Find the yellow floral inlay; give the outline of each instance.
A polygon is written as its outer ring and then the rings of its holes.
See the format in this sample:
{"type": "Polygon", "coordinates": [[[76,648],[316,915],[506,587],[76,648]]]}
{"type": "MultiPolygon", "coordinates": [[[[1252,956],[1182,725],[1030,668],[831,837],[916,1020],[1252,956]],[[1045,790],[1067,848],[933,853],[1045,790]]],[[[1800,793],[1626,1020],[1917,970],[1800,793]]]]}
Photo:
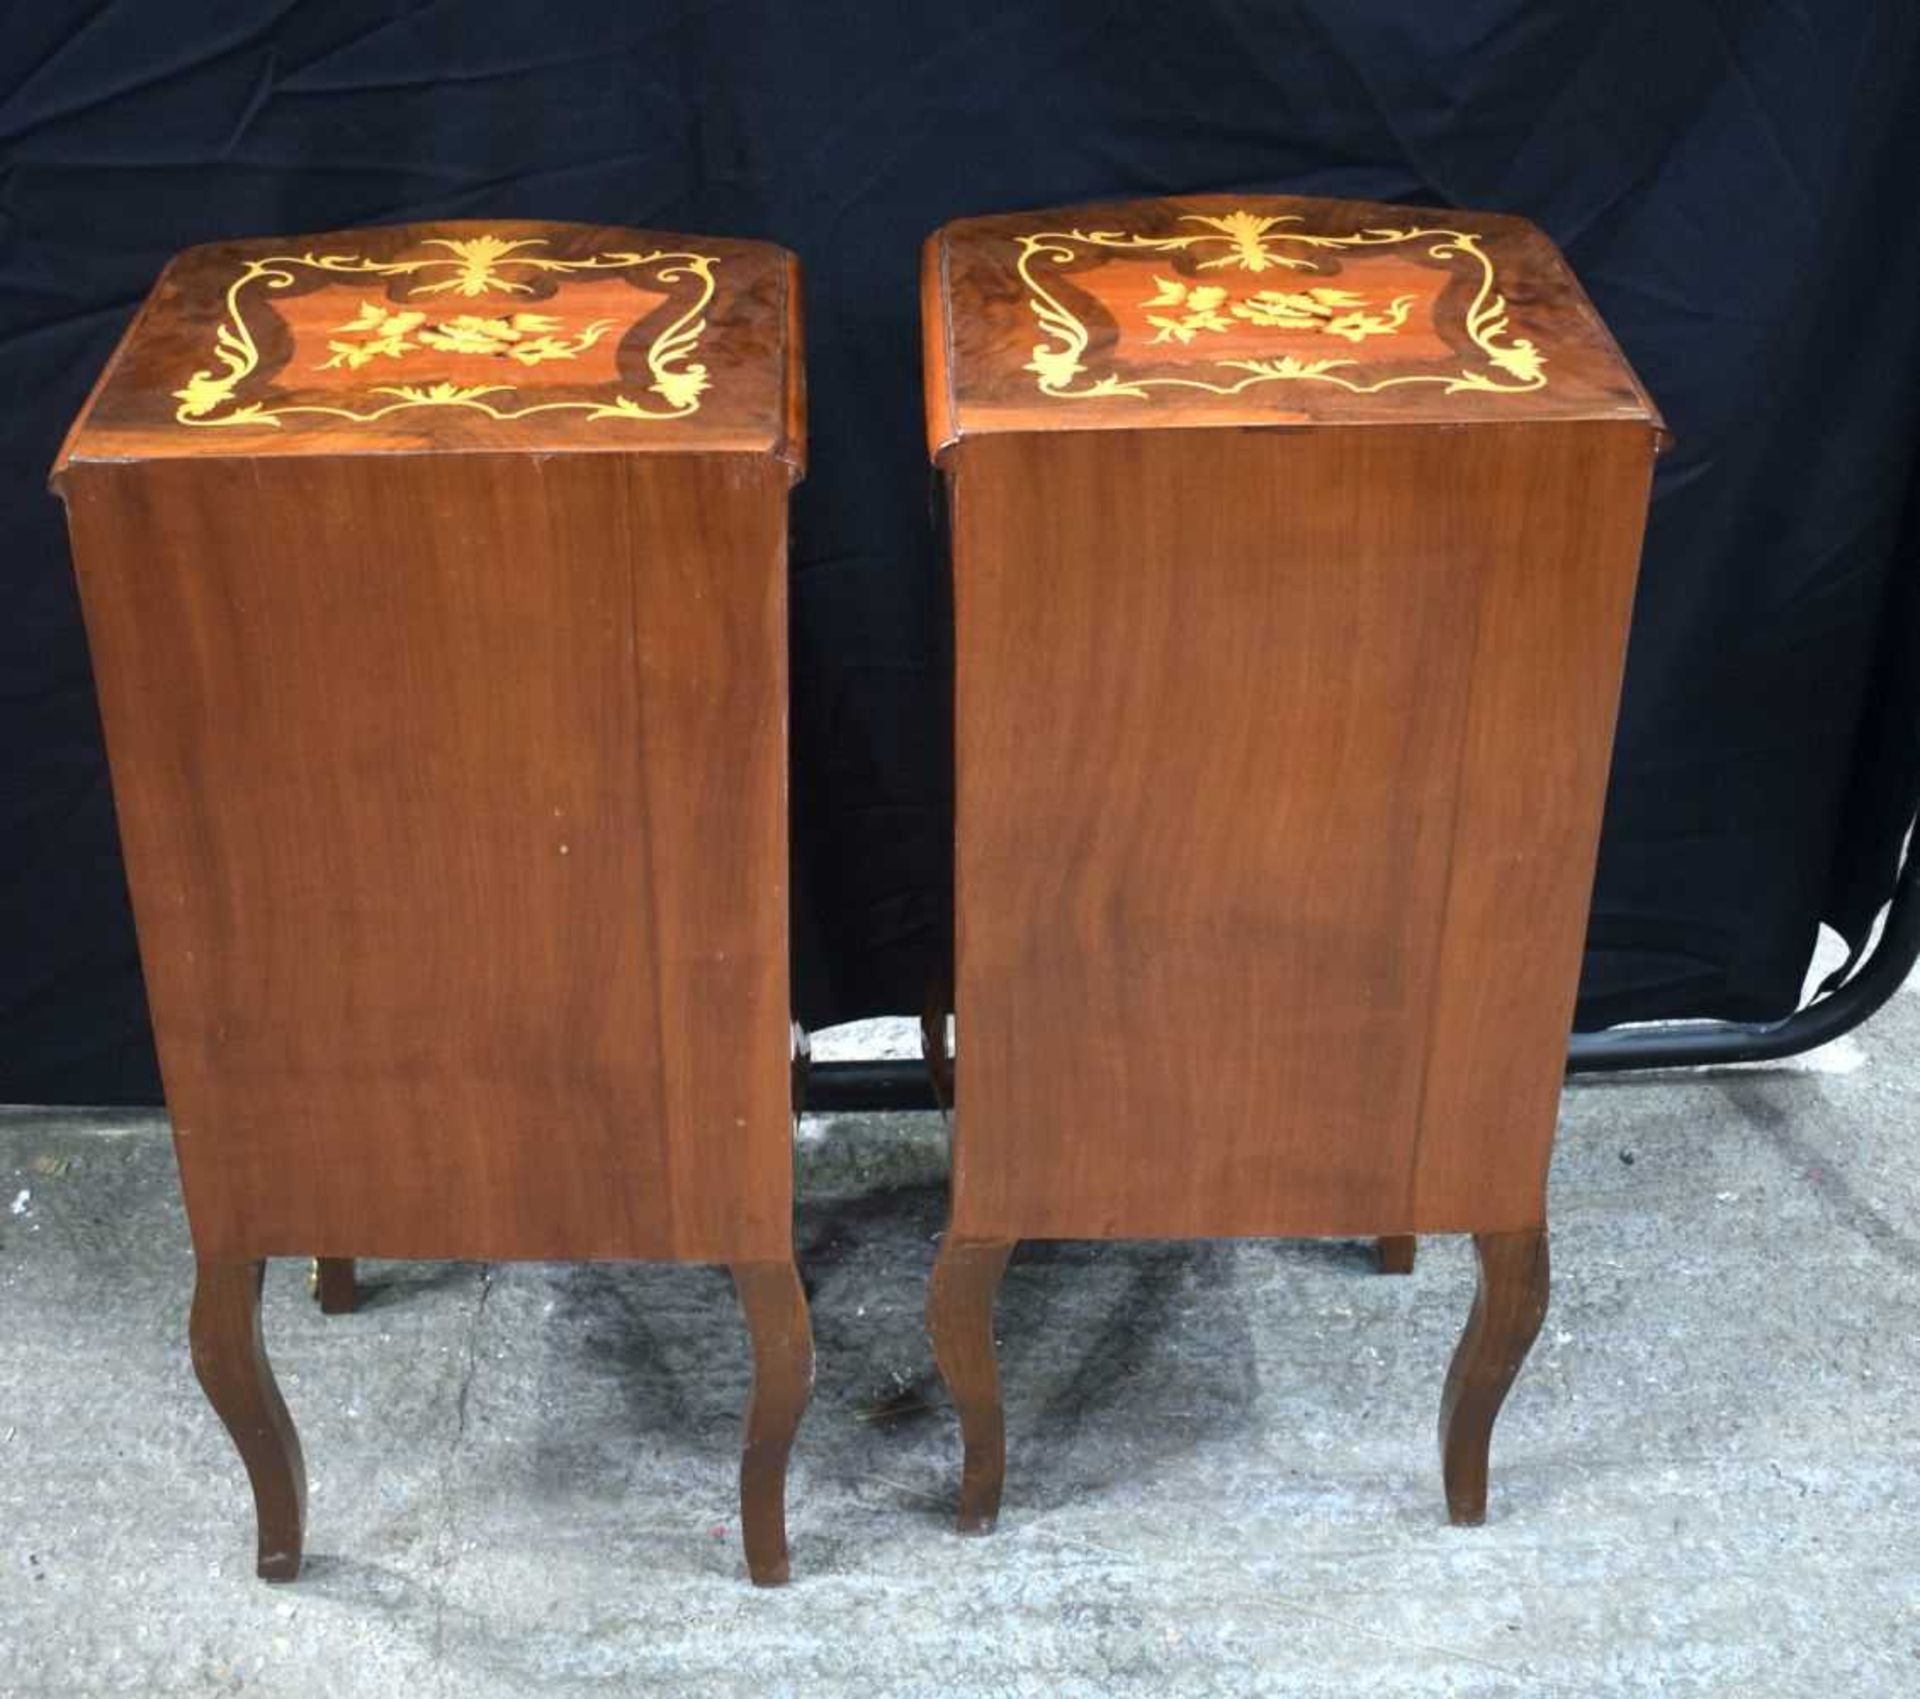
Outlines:
{"type": "Polygon", "coordinates": [[[564,269],[566,263],[538,256],[509,258],[523,249],[545,246],[543,239],[506,240],[491,234],[464,239],[430,238],[422,245],[446,249],[455,256],[453,261],[428,260],[423,264],[432,267],[456,266],[454,276],[439,282],[419,285],[409,293],[416,296],[452,291],[471,297],[482,295],[492,288],[511,293],[530,293],[530,284],[508,280],[501,275],[503,265],[541,269],[564,269]]]}
{"type": "MultiPolygon", "coordinates": [[[[1219,217],[1187,214],[1181,221],[1206,230],[1160,237],[1107,230],[1047,231],[1020,236],[1017,269],[1042,335],[1027,365],[1043,395],[1058,399],[1149,398],[1155,389],[1188,388],[1228,397],[1270,381],[1315,379],[1363,395],[1406,384],[1438,383],[1447,392],[1518,393],[1545,387],[1544,356],[1530,339],[1511,335],[1504,296],[1497,290],[1492,263],[1474,233],[1423,227],[1368,229],[1344,236],[1320,235],[1282,228],[1300,221],[1293,215],[1264,217],[1241,210],[1219,217]],[[1212,363],[1230,377],[1087,375],[1093,333],[1035,273],[1036,262],[1071,263],[1089,249],[1137,254],[1194,254],[1198,272],[1228,267],[1256,273],[1278,268],[1326,274],[1323,251],[1423,243],[1429,258],[1470,262],[1477,285],[1464,313],[1467,338],[1486,363],[1485,369],[1404,373],[1363,381],[1342,370],[1356,366],[1352,359],[1225,359],[1212,363]]],[[[1156,293],[1141,304],[1159,342],[1190,344],[1233,327],[1233,320],[1269,328],[1313,331],[1354,343],[1403,328],[1414,298],[1401,296],[1382,308],[1353,292],[1316,284],[1297,291],[1263,290],[1237,298],[1226,286],[1155,275],[1156,293]]]]}
{"type": "MultiPolygon", "coordinates": [[[[608,252],[570,261],[522,251],[545,246],[543,239],[428,239],[421,245],[449,250],[453,257],[426,256],[383,262],[340,254],[275,255],[251,261],[225,292],[226,318],[216,327],[213,353],[217,365],[196,371],[173,393],[178,423],[203,426],[263,425],[277,428],[290,415],[323,415],[365,424],[414,406],[459,406],[504,421],[546,412],[579,411],[589,419],[665,420],[696,412],[710,381],[707,366],[694,359],[715,291],[716,256],[698,253],[608,252]],[[605,399],[554,401],[505,408],[485,398],[512,392],[512,385],[463,386],[447,381],[376,388],[370,393],[393,398],[370,410],[319,404],[238,403],[235,391],[260,368],[260,351],[241,305],[250,289],[289,289],[302,269],[375,278],[409,278],[451,267],[453,276],[412,287],[409,297],[455,291],[469,297],[489,292],[526,293],[532,286],[501,276],[503,266],[562,273],[653,268],[653,278],[668,284],[697,283],[694,299],[659,333],[645,353],[650,390],[664,405],[651,407],[623,393],[605,399]]],[[[437,320],[424,310],[387,307],[364,299],[356,316],[337,327],[322,366],[357,370],[375,361],[404,359],[418,367],[433,353],[490,356],[528,366],[576,356],[613,330],[615,321],[602,318],[568,334],[561,318],[524,312],[491,317],[469,313],[437,320]]]]}
{"type": "Polygon", "coordinates": [[[1155,275],[1156,293],[1144,301],[1147,322],[1156,327],[1155,344],[1171,340],[1190,345],[1198,333],[1230,331],[1233,317],[1259,327],[1323,333],[1356,343],[1370,336],[1396,332],[1405,324],[1414,297],[1397,297],[1384,311],[1370,312],[1365,296],[1322,286],[1298,292],[1264,290],[1235,301],[1226,288],[1213,285],[1194,286],[1177,279],[1155,275]]]}
{"type": "MultiPolygon", "coordinates": [[[[1297,217],[1263,217],[1239,210],[1220,218],[1198,215],[1186,215],[1181,222],[1202,224],[1220,232],[1231,245],[1227,253],[1198,262],[1200,270],[1234,266],[1257,273],[1275,267],[1311,269],[1311,262],[1284,254],[1269,246],[1267,234],[1281,224],[1297,222],[1297,217]]],[[[1194,237],[1191,241],[1204,244],[1218,241],[1220,237],[1194,237]]]]}
{"type": "Polygon", "coordinates": [[[1192,287],[1173,279],[1156,277],[1157,293],[1142,304],[1148,308],[1180,308],[1179,314],[1147,312],[1147,322],[1157,327],[1153,342],[1172,340],[1190,344],[1199,331],[1227,331],[1232,323],[1218,310],[1227,302],[1228,290],[1215,286],[1192,287]]]}
{"type": "Polygon", "coordinates": [[[599,319],[571,336],[562,335],[563,320],[549,315],[526,313],[489,317],[468,314],[433,322],[421,310],[397,311],[364,301],[356,317],[334,328],[341,335],[328,342],[330,357],[318,367],[357,369],[378,358],[397,358],[423,350],[504,358],[529,366],[555,359],[571,359],[599,341],[616,321],[599,319]]]}

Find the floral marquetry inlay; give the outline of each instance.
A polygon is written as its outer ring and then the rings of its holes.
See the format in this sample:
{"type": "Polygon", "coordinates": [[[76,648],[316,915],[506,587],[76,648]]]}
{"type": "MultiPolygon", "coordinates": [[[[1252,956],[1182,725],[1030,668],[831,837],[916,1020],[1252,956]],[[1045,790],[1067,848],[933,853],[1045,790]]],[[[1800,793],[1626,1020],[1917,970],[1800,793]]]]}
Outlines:
{"type": "Polygon", "coordinates": [[[1231,331],[1233,318],[1258,326],[1320,333],[1355,342],[1402,328],[1414,298],[1399,296],[1382,311],[1371,311],[1366,297],[1349,291],[1320,287],[1294,292],[1263,290],[1236,300],[1226,288],[1216,285],[1190,286],[1176,279],[1156,277],[1157,292],[1143,302],[1147,323],[1157,328],[1153,342],[1172,340],[1190,344],[1199,333],[1231,331]]]}
{"type": "Polygon", "coordinates": [[[1437,385],[1445,392],[1523,393],[1546,388],[1545,357],[1532,340],[1512,333],[1506,300],[1478,234],[1421,226],[1369,228],[1338,236],[1295,228],[1300,218],[1235,210],[1220,216],[1187,214],[1163,235],[1089,228],[1019,234],[1017,270],[1041,336],[1026,367],[1041,394],[1053,399],[1148,398],[1157,390],[1182,389],[1229,397],[1272,382],[1312,380],[1366,395],[1402,385],[1437,385]],[[1134,290],[1105,276],[1121,261],[1137,262],[1120,273],[1146,272],[1134,290]],[[1384,353],[1362,360],[1358,349],[1377,340],[1384,353]],[[1179,371],[1155,363],[1178,355],[1179,371]]]}
{"type": "Polygon", "coordinates": [[[567,259],[544,252],[544,238],[424,238],[413,253],[384,261],[346,252],[270,255],[249,260],[228,284],[208,363],[173,391],[176,422],[194,426],[279,426],[294,416],[317,416],[367,424],[412,407],[460,408],[500,421],[568,411],[590,420],[670,421],[696,412],[709,385],[708,366],[696,358],[715,289],[716,255],[687,251],[606,251],[567,259]],[[374,291],[356,296],[334,289],[353,310],[314,326],[312,354],[290,308],[302,296],[335,280],[354,280],[374,291]],[[593,351],[604,356],[611,383],[590,397],[542,398],[522,391],[531,378],[578,381],[571,372],[593,351]],[[634,322],[658,311],[663,321],[641,351],[645,380],[630,394],[612,351],[634,322]],[[285,400],[284,385],[305,373],[383,374],[391,369],[397,381],[285,400]],[[638,291],[611,301],[604,291],[589,291],[592,307],[623,306],[625,320],[600,310],[570,315],[558,288],[598,278],[624,278],[638,291]],[[262,351],[270,320],[281,344],[291,338],[293,353],[272,360],[262,351]]]}
{"type": "Polygon", "coordinates": [[[399,359],[410,354],[444,352],[482,355],[533,365],[550,359],[573,359],[604,336],[616,321],[602,317],[576,332],[567,331],[561,319],[545,314],[519,313],[490,317],[468,314],[436,320],[423,311],[394,311],[366,301],[354,318],[336,327],[341,336],[328,342],[329,358],[320,363],[320,370],[341,366],[355,370],[379,358],[399,359]]]}

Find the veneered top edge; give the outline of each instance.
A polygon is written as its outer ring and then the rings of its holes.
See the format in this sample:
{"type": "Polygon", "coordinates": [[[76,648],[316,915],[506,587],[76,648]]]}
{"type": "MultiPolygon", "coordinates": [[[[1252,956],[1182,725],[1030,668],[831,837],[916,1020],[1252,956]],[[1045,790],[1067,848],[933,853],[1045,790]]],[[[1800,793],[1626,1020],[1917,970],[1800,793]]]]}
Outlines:
{"type": "Polygon", "coordinates": [[[49,474],[55,490],[73,466],[147,459],[493,451],[763,453],[782,459],[796,483],[806,471],[806,411],[802,289],[797,257],[773,242],[574,222],[464,219],[410,222],[300,235],[231,238],[198,244],[171,257],[133,317],[65,436],[49,474]],[[363,293],[390,319],[404,307],[433,312],[406,359],[373,358],[350,373],[322,370],[341,330],[364,345],[378,336],[339,322],[363,293]],[[545,342],[522,359],[487,361],[438,332],[512,324],[523,341],[536,314],[545,342]],[[234,295],[246,275],[259,277],[238,307],[234,295]],[[288,305],[305,323],[286,323],[288,305]]]}
{"type": "Polygon", "coordinates": [[[1658,408],[1557,247],[1535,222],[1517,214],[1284,196],[1193,195],[979,215],[950,221],[927,238],[920,270],[928,451],[936,463],[967,436],[1016,432],[1214,427],[1290,429],[1411,422],[1476,425],[1506,418],[1643,422],[1663,449],[1671,437],[1658,408]],[[1441,238],[1456,230],[1470,238],[1456,245],[1448,333],[1465,359],[1449,365],[1431,330],[1424,338],[1425,365],[1395,364],[1396,337],[1356,343],[1386,322],[1378,315],[1343,343],[1293,334],[1256,349],[1225,346],[1252,339],[1264,301],[1321,280],[1351,290],[1346,271],[1403,254],[1433,272],[1441,238]],[[1210,297],[1267,289],[1231,321],[1185,319],[1177,342],[1125,328],[1136,307],[1115,308],[1109,278],[1138,277],[1134,292],[1232,281],[1235,248],[1268,276],[1203,291],[1210,297]],[[1232,353],[1266,355],[1264,365],[1327,368],[1323,384],[1243,378],[1255,361],[1211,358],[1212,344],[1232,353]],[[1287,284],[1288,264],[1335,275],[1287,284]],[[1180,251],[1204,243],[1202,264],[1180,251]],[[1070,374],[1066,382],[1049,381],[1050,365],[1070,374]],[[1178,266],[1190,281],[1165,283],[1178,266]]]}

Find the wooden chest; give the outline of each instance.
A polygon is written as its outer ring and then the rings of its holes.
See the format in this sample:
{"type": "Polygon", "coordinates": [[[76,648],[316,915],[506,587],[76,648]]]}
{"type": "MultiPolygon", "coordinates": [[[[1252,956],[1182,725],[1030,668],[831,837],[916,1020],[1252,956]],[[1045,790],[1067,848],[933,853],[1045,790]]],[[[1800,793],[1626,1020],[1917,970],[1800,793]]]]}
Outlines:
{"type": "MultiPolygon", "coordinates": [[[[209,1316],[271,1256],[699,1260],[755,1269],[796,1374],[806,1318],[792,1270],[786,820],[786,507],[803,455],[797,276],[790,255],[760,244],[589,227],[501,223],[412,226],[201,247],[169,266],[74,427],[54,475],[68,506],[150,999],[206,1305],[196,1307],[196,1355],[244,1355],[245,1296],[225,1333],[209,1316]]],[[[279,1571],[297,1564],[298,1529],[279,1528],[279,1571]]],[[[785,1563],[764,1526],[757,1571],[785,1563]]]]}
{"type": "Polygon", "coordinates": [[[1577,979],[1621,668],[1659,418],[1562,260],[1540,232],[1517,218],[1346,202],[1209,196],[965,220],[931,239],[923,276],[930,448],[946,484],[955,612],[957,1100],[952,1228],[935,1302],[950,1357],[975,1357],[1002,1246],[1020,1238],[1534,1232],[1544,1224],[1544,1185],[1577,979]]]}

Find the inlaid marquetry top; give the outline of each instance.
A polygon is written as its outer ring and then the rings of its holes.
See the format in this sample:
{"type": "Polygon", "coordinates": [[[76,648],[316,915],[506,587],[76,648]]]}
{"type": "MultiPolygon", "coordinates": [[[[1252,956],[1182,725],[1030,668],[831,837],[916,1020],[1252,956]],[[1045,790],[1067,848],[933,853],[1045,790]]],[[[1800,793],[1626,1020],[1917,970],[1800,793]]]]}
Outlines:
{"type": "Polygon", "coordinates": [[[945,226],[926,245],[922,310],[933,452],[975,432],[1207,425],[1444,422],[1587,418],[1659,420],[1656,410],[1554,245],[1527,220],[1498,215],[1358,202],[1259,196],[1196,196],[967,219],[945,226]]]}
{"type": "Polygon", "coordinates": [[[54,472],[77,460],[484,450],[766,451],[799,468],[804,452],[797,271],[791,254],[764,243],[569,224],[459,221],[219,243],[185,251],[167,266],[75,424],[54,472]]]}

